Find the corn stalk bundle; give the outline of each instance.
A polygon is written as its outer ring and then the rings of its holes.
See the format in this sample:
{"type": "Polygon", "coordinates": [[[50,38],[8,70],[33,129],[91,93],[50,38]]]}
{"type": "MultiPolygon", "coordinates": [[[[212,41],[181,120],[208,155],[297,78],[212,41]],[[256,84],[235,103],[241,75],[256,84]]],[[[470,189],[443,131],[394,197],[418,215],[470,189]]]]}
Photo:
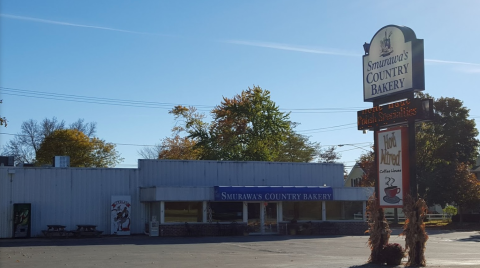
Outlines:
{"type": "Polygon", "coordinates": [[[384,210],[380,207],[375,195],[374,193],[368,200],[368,204],[366,210],[368,221],[369,228],[367,231],[370,235],[368,242],[368,246],[369,246],[371,250],[371,254],[367,262],[374,263],[382,263],[381,252],[384,246],[388,244],[390,236],[391,231],[389,227],[388,223],[385,218],[384,210]]]}
{"type": "Polygon", "coordinates": [[[428,208],[425,201],[419,197],[416,201],[409,195],[407,195],[404,201],[404,206],[403,211],[405,215],[406,219],[401,235],[405,236],[405,247],[408,252],[408,259],[407,266],[426,266],[425,251],[426,247],[425,247],[428,236],[425,230],[425,225],[424,220],[428,208]]]}

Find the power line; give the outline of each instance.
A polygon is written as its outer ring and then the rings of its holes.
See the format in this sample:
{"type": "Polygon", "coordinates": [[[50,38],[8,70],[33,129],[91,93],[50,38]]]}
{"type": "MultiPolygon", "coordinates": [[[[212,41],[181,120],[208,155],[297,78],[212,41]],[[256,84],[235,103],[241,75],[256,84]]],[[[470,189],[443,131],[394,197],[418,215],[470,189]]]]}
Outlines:
{"type": "MultiPolygon", "coordinates": [[[[157,145],[142,144],[124,143],[107,142],[105,143],[113,144],[121,146],[129,146],[146,147],[156,147],[157,145]]],[[[16,134],[0,132],[1,135],[18,136],[22,136],[27,137],[30,135],[16,134]]],[[[364,142],[360,143],[348,143],[351,144],[355,144],[355,145],[359,144],[372,143],[370,142],[364,142]]],[[[320,145],[324,147],[331,146],[339,146],[337,145],[320,145]]],[[[340,152],[353,150],[355,149],[348,149],[350,150],[344,150],[340,152]]],[[[366,147],[371,145],[367,145],[365,146],[359,146],[362,147],[366,147]]]]}
{"type": "MultiPolygon", "coordinates": [[[[336,126],[326,127],[314,129],[302,130],[296,131],[299,132],[308,132],[320,130],[330,129],[340,127],[352,125],[356,125],[356,123],[350,123],[348,124],[338,125],[336,126]]],[[[317,132],[312,132],[315,133],[317,132]]]]}
{"type": "MultiPolygon", "coordinates": [[[[6,87],[0,87],[0,91],[2,94],[14,96],[33,98],[46,99],[60,101],[65,101],[81,103],[87,103],[103,105],[109,105],[129,107],[164,109],[171,109],[174,105],[192,106],[196,107],[199,111],[210,111],[208,109],[212,109],[216,106],[209,105],[191,104],[168,103],[145,101],[129,100],[109,98],[93,97],[77,95],[45,92],[41,91],[28,90],[6,87]]],[[[305,108],[279,109],[283,111],[292,111],[292,113],[328,113],[351,112],[355,112],[359,109],[365,109],[360,107],[349,107],[341,108],[336,107],[332,108],[305,108]]]]}
{"type": "MultiPolygon", "coordinates": [[[[147,147],[154,147],[157,145],[149,145],[139,144],[123,143],[105,142],[107,144],[113,144],[123,146],[130,146],[147,147]]],[[[0,133],[0,134],[5,135],[16,136],[20,136],[29,137],[29,135],[18,134],[6,133],[0,133]]],[[[99,141],[97,142],[101,143],[103,142],[99,141]]]]}

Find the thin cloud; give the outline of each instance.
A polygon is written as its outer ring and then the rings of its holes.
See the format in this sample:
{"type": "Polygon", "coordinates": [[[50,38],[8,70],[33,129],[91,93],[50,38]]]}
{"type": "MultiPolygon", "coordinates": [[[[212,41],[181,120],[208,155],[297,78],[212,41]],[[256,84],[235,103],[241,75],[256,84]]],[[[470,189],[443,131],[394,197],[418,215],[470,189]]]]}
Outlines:
{"type": "Polygon", "coordinates": [[[480,66],[480,64],[476,63],[461,62],[455,61],[447,61],[441,60],[429,59],[425,59],[426,62],[439,63],[444,64],[448,64],[465,65],[476,66],[480,66]]]}
{"type": "Polygon", "coordinates": [[[476,67],[471,67],[473,68],[463,68],[459,69],[459,71],[469,74],[480,74],[480,68],[476,67]]]}
{"type": "MultiPolygon", "coordinates": [[[[342,56],[357,57],[363,56],[361,54],[357,54],[344,52],[332,49],[324,49],[308,48],[294,45],[278,43],[274,43],[254,41],[230,40],[225,40],[224,43],[228,43],[233,44],[250,46],[275,49],[292,51],[308,53],[321,54],[342,56]]],[[[425,62],[445,64],[461,65],[480,66],[480,64],[476,63],[463,62],[455,61],[451,61],[431,59],[425,59],[425,62]]]]}
{"type": "Polygon", "coordinates": [[[128,33],[132,34],[153,35],[160,36],[164,36],[166,35],[152,33],[124,30],[115,28],[87,25],[70,23],[66,22],[57,21],[41,19],[29,17],[20,16],[5,14],[0,14],[1,17],[12,19],[30,21],[41,23],[53,24],[58,25],[77,27],[87,28],[91,28],[95,29],[112,31],[128,33]]]}
{"type": "Polygon", "coordinates": [[[336,51],[333,49],[321,49],[302,47],[293,45],[277,43],[273,43],[253,41],[229,40],[225,40],[221,42],[232,44],[251,46],[258,47],[292,51],[308,53],[320,54],[333,55],[343,56],[358,57],[362,54],[357,54],[344,52],[340,51],[336,51]]]}

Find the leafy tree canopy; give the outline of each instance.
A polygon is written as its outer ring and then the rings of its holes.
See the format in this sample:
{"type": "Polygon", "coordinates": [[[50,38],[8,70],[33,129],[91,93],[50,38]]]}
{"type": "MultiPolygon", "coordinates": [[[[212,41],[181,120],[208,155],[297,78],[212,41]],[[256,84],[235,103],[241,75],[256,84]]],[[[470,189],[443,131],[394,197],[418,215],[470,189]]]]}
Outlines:
{"type": "Polygon", "coordinates": [[[252,161],[270,161],[309,162],[318,158],[322,160],[331,162],[339,158],[332,148],[322,151],[318,143],[310,142],[307,137],[299,134],[294,131],[296,124],[290,121],[289,113],[281,112],[279,108],[270,98],[270,91],[254,86],[231,98],[223,97],[223,101],[210,112],[213,119],[210,123],[205,122],[205,115],[198,112],[195,107],[175,106],[170,112],[177,121],[178,125],[173,128],[173,137],[164,139],[160,145],[153,149],[146,149],[139,153],[149,157],[157,150],[160,159],[188,159],[211,160],[252,161]],[[179,137],[181,132],[186,132],[186,137],[179,137]],[[324,153],[323,158],[319,156],[320,151],[324,153]]]}
{"type": "Polygon", "coordinates": [[[70,167],[113,167],[122,161],[119,154],[115,149],[115,145],[96,138],[90,138],[82,132],[76,129],[60,129],[54,131],[45,137],[39,147],[37,152],[36,165],[52,164],[53,156],[70,156],[70,167]]]}
{"type": "MultiPolygon", "coordinates": [[[[438,99],[434,99],[434,118],[432,122],[422,123],[417,127],[416,141],[417,151],[417,178],[419,185],[419,194],[425,197],[429,204],[434,203],[443,205],[454,202],[466,206],[470,206],[474,203],[480,200],[480,192],[476,193],[477,201],[471,195],[468,202],[460,191],[456,191],[459,185],[472,189],[477,187],[472,180],[467,168],[474,164],[478,154],[478,150],[480,143],[477,137],[479,133],[473,119],[468,119],[470,110],[463,106],[463,102],[457,99],[443,97],[438,99]]],[[[421,94],[420,97],[429,97],[431,96],[421,94]]]]}
{"type": "Polygon", "coordinates": [[[94,137],[96,130],[96,122],[85,123],[84,119],[79,119],[67,127],[64,120],[60,121],[55,117],[51,119],[46,118],[39,122],[31,119],[23,122],[21,126],[21,131],[11,140],[7,143],[2,154],[14,156],[16,163],[35,163],[36,155],[40,147],[40,145],[47,136],[57,130],[68,129],[75,129],[81,131],[90,138],[94,137]]]}

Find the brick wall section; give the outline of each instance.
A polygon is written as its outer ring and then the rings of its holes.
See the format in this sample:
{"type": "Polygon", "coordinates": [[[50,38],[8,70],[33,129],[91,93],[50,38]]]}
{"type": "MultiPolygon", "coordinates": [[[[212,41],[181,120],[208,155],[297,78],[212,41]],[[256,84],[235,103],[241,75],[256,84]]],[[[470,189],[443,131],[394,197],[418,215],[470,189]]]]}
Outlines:
{"type": "MultiPolygon", "coordinates": [[[[164,224],[159,226],[159,235],[172,237],[173,236],[241,236],[245,234],[246,227],[246,223],[219,224],[214,223],[196,223],[192,224],[180,224],[176,225],[164,224]]],[[[363,235],[368,228],[367,222],[309,222],[307,223],[288,224],[282,223],[279,224],[279,234],[282,235],[291,234],[290,229],[294,228],[297,235],[363,235]]]]}
{"type": "Polygon", "coordinates": [[[316,222],[289,223],[281,223],[279,227],[280,228],[279,233],[282,235],[291,235],[292,233],[291,229],[295,229],[295,234],[298,235],[363,235],[368,228],[368,224],[365,222],[331,222],[327,221],[325,222],[316,222]]]}
{"type": "Polygon", "coordinates": [[[159,235],[162,236],[243,236],[246,228],[246,223],[219,224],[215,223],[195,223],[191,224],[182,224],[174,225],[164,224],[159,225],[159,235]]]}

